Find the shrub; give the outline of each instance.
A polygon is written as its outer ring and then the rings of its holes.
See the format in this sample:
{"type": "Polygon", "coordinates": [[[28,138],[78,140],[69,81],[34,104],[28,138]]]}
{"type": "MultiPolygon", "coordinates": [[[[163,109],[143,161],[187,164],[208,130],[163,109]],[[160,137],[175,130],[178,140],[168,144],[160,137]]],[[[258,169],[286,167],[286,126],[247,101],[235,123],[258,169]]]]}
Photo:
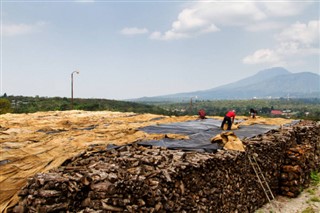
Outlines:
{"type": "Polygon", "coordinates": [[[11,108],[11,104],[9,100],[4,98],[0,98],[0,114],[3,114],[8,113],[12,111],[11,108]]]}

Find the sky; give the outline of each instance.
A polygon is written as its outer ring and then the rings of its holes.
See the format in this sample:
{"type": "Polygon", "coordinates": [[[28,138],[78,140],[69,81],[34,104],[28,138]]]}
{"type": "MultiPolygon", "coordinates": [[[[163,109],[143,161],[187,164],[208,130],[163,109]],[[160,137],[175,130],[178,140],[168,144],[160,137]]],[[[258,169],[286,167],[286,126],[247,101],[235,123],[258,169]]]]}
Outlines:
{"type": "Polygon", "coordinates": [[[281,66],[294,73],[307,71],[320,74],[320,35],[320,1],[290,1],[270,0],[266,1],[234,0],[197,1],[131,0],[124,1],[80,0],[1,0],[1,65],[0,94],[48,97],[71,97],[71,80],[73,75],[73,93],[75,98],[100,98],[122,100],[143,97],[148,97],[209,89],[236,81],[251,76],[264,69],[281,66]]]}

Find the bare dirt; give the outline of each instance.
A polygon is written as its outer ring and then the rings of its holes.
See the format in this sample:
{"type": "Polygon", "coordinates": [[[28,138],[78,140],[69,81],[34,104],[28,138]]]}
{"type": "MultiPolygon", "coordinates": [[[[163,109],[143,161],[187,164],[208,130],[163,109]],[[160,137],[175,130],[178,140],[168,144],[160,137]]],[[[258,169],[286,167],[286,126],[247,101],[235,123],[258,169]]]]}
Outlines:
{"type": "Polygon", "coordinates": [[[272,201],[256,211],[256,213],[311,213],[320,213],[320,188],[319,183],[317,186],[313,185],[306,189],[296,198],[291,198],[280,196],[278,196],[273,200],[272,201]]]}

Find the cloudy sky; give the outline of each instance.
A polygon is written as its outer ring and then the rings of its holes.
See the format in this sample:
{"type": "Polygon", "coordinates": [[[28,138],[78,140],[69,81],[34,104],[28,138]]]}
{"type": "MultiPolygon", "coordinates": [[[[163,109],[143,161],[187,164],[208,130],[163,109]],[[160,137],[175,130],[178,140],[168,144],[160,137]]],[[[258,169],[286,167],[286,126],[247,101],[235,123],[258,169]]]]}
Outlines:
{"type": "Polygon", "coordinates": [[[319,73],[319,41],[320,5],[319,1],[282,1],[278,0],[258,1],[243,0],[231,1],[176,1],[128,0],[124,1],[80,0],[40,0],[1,0],[1,94],[31,96],[70,97],[71,89],[71,73],[78,69],[81,74],[74,74],[74,97],[119,99],[136,98],[146,96],[154,96],[209,89],[250,76],[261,70],[280,65],[293,73],[306,71],[319,73]]]}

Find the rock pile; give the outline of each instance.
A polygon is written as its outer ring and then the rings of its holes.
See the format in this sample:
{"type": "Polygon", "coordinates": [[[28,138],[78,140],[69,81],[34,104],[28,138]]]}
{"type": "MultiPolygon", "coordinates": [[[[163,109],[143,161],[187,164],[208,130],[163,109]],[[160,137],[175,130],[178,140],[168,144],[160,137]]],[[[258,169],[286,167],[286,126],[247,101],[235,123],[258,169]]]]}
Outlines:
{"type": "Polygon", "coordinates": [[[245,141],[246,152],[230,151],[219,151],[215,153],[206,153],[184,152],[177,150],[171,150],[161,147],[144,147],[133,144],[116,149],[91,152],[87,151],[66,161],[62,166],[47,173],[38,174],[28,180],[28,184],[20,192],[20,203],[11,211],[18,212],[157,212],[253,212],[268,201],[248,160],[248,155],[255,155],[261,168],[272,191],[275,195],[285,191],[283,187],[286,166],[294,166],[300,165],[300,174],[305,174],[305,181],[299,182],[297,186],[307,183],[307,177],[309,172],[319,167],[319,151],[320,127],[314,123],[301,123],[294,127],[288,127],[270,132],[245,141]],[[305,154],[296,156],[297,160],[293,162],[294,149],[305,154]],[[298,158],[305,159],[302,167],[298,158]]]}

